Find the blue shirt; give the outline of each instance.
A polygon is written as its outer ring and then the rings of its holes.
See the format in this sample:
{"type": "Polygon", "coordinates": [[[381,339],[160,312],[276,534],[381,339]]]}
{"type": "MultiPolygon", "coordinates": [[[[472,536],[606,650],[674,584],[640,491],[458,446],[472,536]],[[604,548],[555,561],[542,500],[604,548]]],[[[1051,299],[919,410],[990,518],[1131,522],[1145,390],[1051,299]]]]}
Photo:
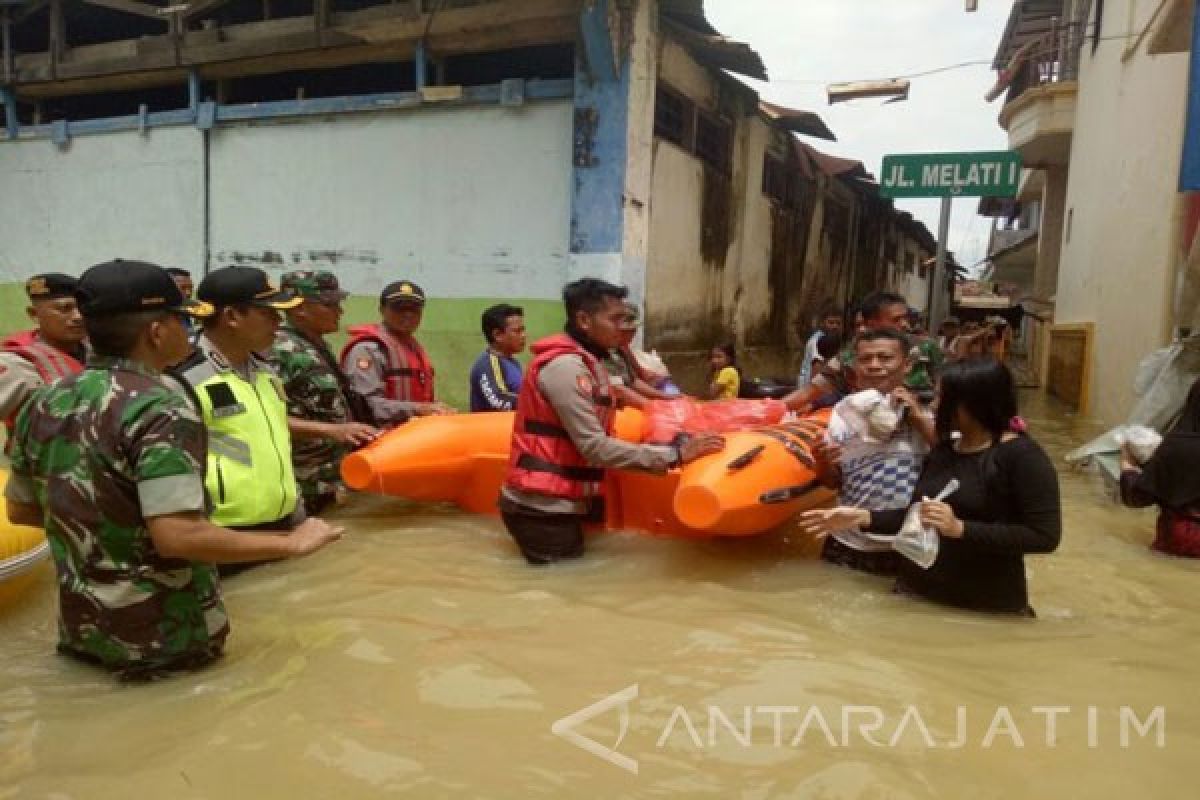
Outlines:
{"type": "Polygon", "coordinates": [[[479,356],[472,367],[469,380],[470,408],[471,412],[490,411],[510,411],[515,409],[518,394],[522,381],[522,368],[519,362],[514,358],[497,354],[488,349],[479,356]]]}

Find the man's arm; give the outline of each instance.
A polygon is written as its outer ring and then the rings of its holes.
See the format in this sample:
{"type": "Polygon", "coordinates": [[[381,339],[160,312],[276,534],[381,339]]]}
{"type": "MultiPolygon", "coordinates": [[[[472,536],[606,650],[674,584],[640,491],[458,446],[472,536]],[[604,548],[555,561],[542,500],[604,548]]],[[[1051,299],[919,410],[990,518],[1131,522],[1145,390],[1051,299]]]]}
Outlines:
{"type": "Polygon", "coordinates": [[[610,468],[636,469],[654,472],[664,472],[677,463],[679,455],[676,447],[632,444],[608,435],[602,427],[591,396],[592,376],[579,356],[567,355],[555,359],[543,367],[538,377],[538,385],[544,396],[554,408],[564,428],[584,458],[594,466],[610,468]]]}
{"type": "Polygon", "coordinates": [[[19,411],[33,393],[44,384],[35,367],[23,358],[13,353],[0,353],[0,420],[7,420],[19,411]]]}
{"type": "Polygon", "coordinates": [[[165,557],[212,563],[243,563],[303,556],[313,552],[341,537],[343,530],[317,518],[308,518],[292,532],[236,532],[212,524],[199,512],[157,515],[147,519],[146,524],[155,547],[159,554],[165,557]]]}
{"type": "Polygon", "coordinates": [[[372,426],[358,422],[340,423],[330,423],[290,416],[288,416],[288,429],[293,438],[299,440],[326,439],[354,447],[358,447],[367,444],[379,435],[380,431],[372,426]]]}

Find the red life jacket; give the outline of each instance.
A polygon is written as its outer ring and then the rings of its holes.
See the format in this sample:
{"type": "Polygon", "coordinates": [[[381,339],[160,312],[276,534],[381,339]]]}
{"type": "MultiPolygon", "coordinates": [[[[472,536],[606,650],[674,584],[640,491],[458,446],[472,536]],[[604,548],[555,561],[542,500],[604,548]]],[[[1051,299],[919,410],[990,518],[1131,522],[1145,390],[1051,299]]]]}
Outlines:
{"type": "MultiPolygon", "coordinates": [[[[77,374],[83,370],[83,366],[77,359],[42,340],[36,329],[14,333],[0,341],[0,350],[17,354],[33,365],[44,383],[48,385],[68,376],[77,374]]],[[[11,435],[19,408],[4,422],[11,435]]]]}
{"type": "Polygon", "coordinates": [[[0,341],[0,350],[17,354],[31,363],[45,383],[49,384],[62,378],[79,373],[83,370],[83,365],[74,357],[43,341],[36,330],[28,330],[13,334],[0,341]]]}
{"type": "Polygon", "coordinates": [[[385,396],[389,399],[399,401],[429,403],[434,402],[434,368],[425,350],[414,337],[409,337],[408,342],[402,341],[378,324],[351,326],[348,330],[350,337],[339,358],[344,371],[348,371],[350,366],[346,360],[350,350],[360,343],[367,341],[376,342],[382,347],[387,359],[385,396]]]}
{"type": "Polygon", "coordinates": [[[541,369],[553,359],[569,354],[580,355],[591,377],[591,387],[579,386],[589,390],[598,416],[606,433],[612,433],[615,414],[615,405],[606,369],[574,339],[563,333],[537,341],[530,350],[535,355],[519,391],[506,486],[521,491],[578,501],[601,494],[604,470],[589,465],[567,433],[553,407],[540,391],[538,381],[541,369]]]}

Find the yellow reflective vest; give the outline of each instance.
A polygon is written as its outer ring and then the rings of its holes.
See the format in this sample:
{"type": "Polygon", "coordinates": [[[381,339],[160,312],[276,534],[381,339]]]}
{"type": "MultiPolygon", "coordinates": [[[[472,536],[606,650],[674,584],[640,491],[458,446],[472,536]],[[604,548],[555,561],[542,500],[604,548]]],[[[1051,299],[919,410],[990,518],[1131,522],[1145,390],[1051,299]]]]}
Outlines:
{"type": "Polygon", "coordinates": [[[216,524],[227,527],[247,527],[276,521],[292,515],[297,505],[297,486],[292,464],[291,442],[288,428],[286,398],[282,383],[265,361],[252,356],[248,380],[232,368],[204,337],[200,338],[195,354],[177,370],[178,376],[190,387],[208,432],[206,487],[213,510],[209,517],[216,524]]]}

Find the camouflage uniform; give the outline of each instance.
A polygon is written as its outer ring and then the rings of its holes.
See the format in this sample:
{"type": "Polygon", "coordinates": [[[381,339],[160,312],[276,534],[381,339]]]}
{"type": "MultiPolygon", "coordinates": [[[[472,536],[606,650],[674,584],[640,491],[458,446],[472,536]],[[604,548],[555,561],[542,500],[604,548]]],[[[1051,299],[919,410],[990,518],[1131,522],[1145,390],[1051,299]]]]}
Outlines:
{"type": "MultiPolygon", "coordinates": [[[[289,416],[322,422],[340,424],[354,421],[342,386],[343,379],[336,370],[336,359],[324,342],[313,342],[288,324],[278,331],[268,358],[275,367],[284,385],[289,416]]],[[[297,439],[293,440],[292,457],[296,478],[308,513],[314,514],[331,502],[343,487],[339,473],[340,462],[351,448],[328,439],[297,439]]]]}
{"type": "Polygon", "coordinates": [[[59,650],[98,663],[132,678],[147,677],[162,669],[197,667],[220,656],[229,628],[214,565],[160,556],[147,529],[145,517],[206,511],[203,471],[206,451],[205,428],[187,402],[142,365],[125,359],[93,358],[85,370],[39,392],[24,408],[17,423],[7,495],[14,502],[38,504],[45,512],[45,528],[59,574],[59,650]]]}

